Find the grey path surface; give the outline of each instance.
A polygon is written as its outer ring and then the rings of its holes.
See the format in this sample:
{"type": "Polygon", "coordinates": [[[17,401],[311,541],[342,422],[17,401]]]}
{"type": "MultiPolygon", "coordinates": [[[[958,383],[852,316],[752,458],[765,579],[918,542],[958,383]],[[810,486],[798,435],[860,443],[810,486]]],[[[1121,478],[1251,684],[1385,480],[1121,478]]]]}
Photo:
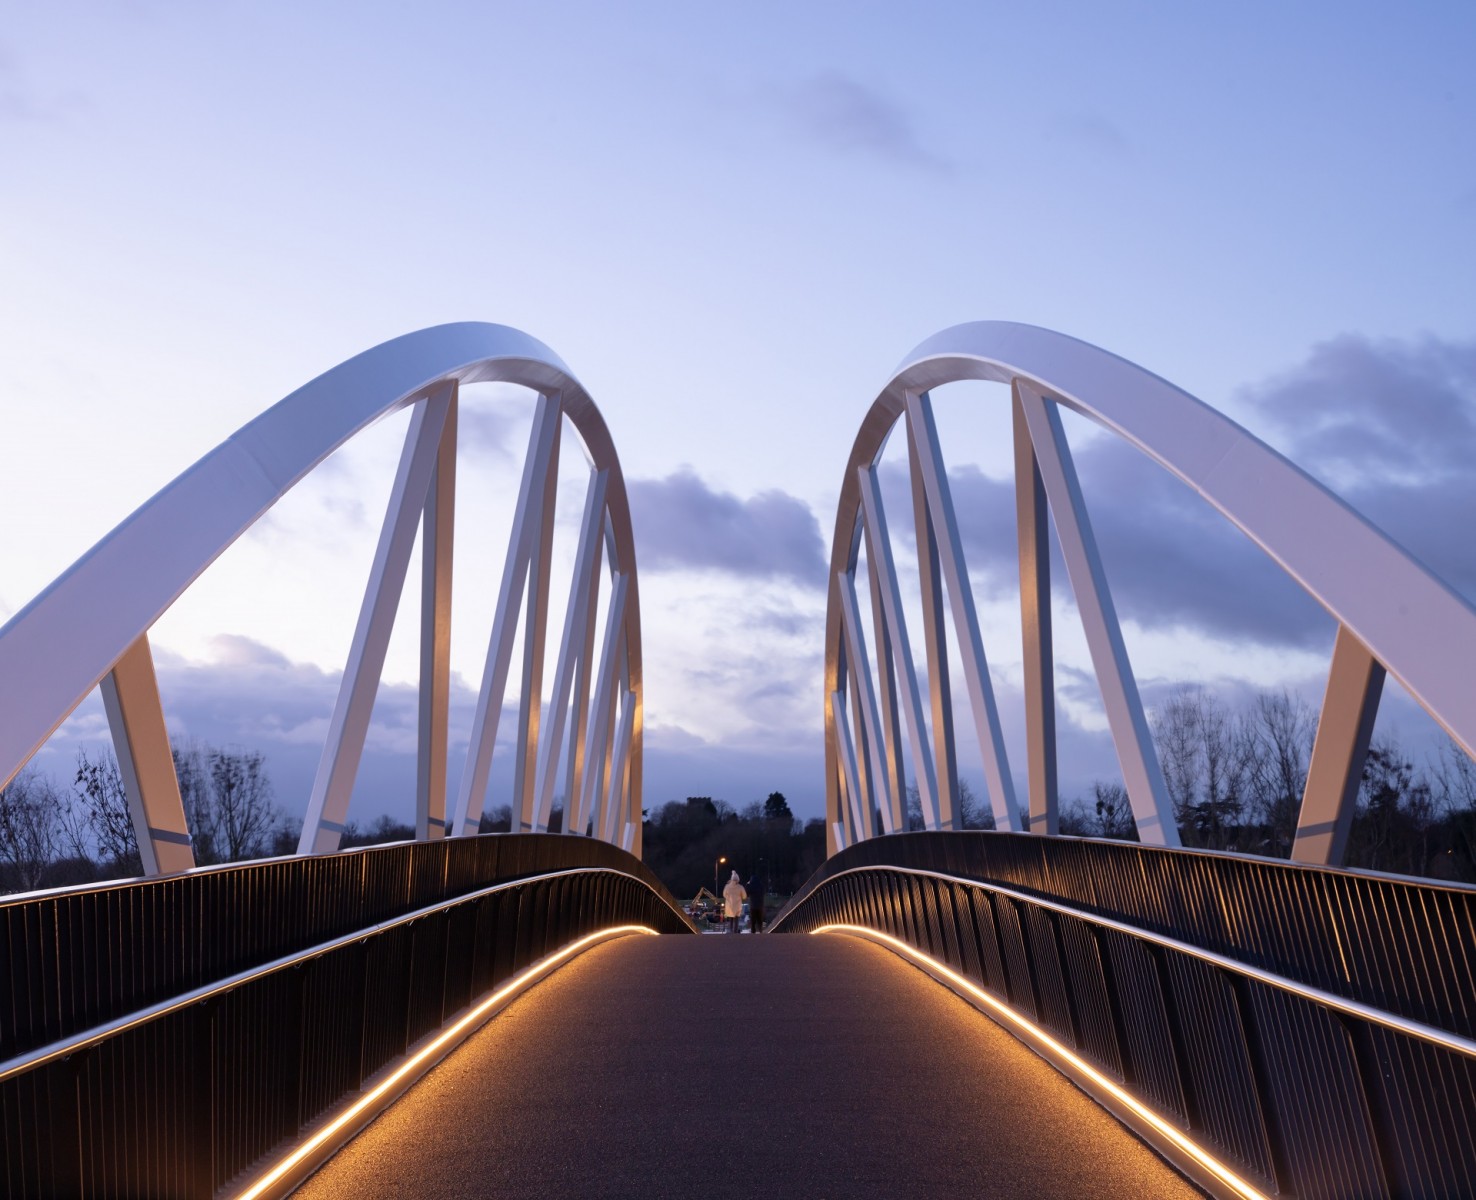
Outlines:
{"type": "Polygon", "coordinates": [[[626,937],[583,954],[513,1003],[309,1180],[297,1194],[306,1200],[368,1200],[372,1197],[650,1197],[677,1200],[804,1200],[853,1196],[1000,1197],[1192,1197],[1201,1195],[1071,1084],[962,1000],[883,949],[845,936],[626,937]]]}

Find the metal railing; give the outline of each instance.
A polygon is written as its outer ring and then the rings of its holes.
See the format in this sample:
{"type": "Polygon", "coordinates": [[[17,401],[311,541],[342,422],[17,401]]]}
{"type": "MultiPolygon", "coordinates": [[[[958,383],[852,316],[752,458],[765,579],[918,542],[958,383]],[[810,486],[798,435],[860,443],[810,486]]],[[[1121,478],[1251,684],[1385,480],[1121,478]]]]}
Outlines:
{"type": "Polygon", "coordinates": [[[418,909],[502,881],[579,866],[605,866],[626,871],[660,891],[665,891],[644,863],[617,847],[594,839],[540,833],[459,838],[367,848],[330,855],[286,858],[200,869],[175,876],[135,880],[0,899],[0,1061],[249,968],[418,909]]]}
{"type": "Polygon", "coordinates": [[[1469,1035],[1476,891],[1415,880],[1125,844],[1002,834],[917,834],[864,841],[829,860],[774,923],[776,932],[806,932],[837,923],[875,929],[934,957],[1049,1034],[1258,1188],[1297,1197],[1466,1195],[1476,1174],[1476,1041],[1469,1035]]]}
{"type": "Polygon", "coordinates": [[[306,859],[285,860],[19,900],[8,906],[9,926],[35,935],[28,947],[59,971],[49,992],[34,965],[9,986],[11,1028],[26,1028],[33,1044],[0,1060],[0,1189],[9,1197],[103,1196],[208,1197],[299,1134],[443,1023],[548,953],[608,926],[638,924],[663,932],[690,932],[690,922],[642,864],[618,848],[590,839],[496,835],[306,859]],[[66,1005],[67,1032],[36,1042],[35,1032],[46,1027],[25,1005],[84,995],[93,986],[92,1002],[66,1005]],[[242,936],[211,954],[202,946],[223,919],[233,898],[242,936]]]}

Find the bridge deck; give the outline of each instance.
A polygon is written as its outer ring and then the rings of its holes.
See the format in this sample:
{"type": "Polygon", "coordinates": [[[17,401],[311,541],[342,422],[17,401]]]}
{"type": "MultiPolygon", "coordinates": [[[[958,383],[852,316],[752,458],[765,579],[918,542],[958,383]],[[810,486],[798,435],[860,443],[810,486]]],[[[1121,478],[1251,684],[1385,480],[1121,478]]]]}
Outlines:
{"type": "Polygon", "coordinates": [[[1197,1196],[1198,1192],[1056,1072],[962,1000],[878,947],[843,936],[625,938],[588,951],[508,1007],[312,1178],[297,1195],[315,1200],[411,1195],[436,1198],[561,1196],[726,1197],[905,1195],[1045,1197],[1086,1195],[1197,1196]]]}

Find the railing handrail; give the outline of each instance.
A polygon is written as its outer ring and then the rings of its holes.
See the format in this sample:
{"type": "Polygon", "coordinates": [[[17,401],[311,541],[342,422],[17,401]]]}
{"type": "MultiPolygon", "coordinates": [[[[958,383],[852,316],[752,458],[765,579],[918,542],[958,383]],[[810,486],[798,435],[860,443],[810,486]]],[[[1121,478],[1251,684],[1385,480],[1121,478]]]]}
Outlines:
{"type": "MultiPolygon", "coordinates": [[[[0,894],[0,909],[23,903],[60,899],[72,896],[94,895],[111,891],[143,887],[296,862],[321,861],[421,845],[449,846],[478,838],[498,837],[521,838],[556,838],[573,835],[545,832],[521,832],[502,831],[445,838],[430,842],[412,838],[358,845],[319,855],[282,854],[197,866],[185,871],[154,875],[140,874],[19,892],[0,894]]],[[[591,842],[601,839],[584,838],[591,842]]]]}
{"type": "Polygon", "coordinates": [[[476,902],[494,893],[575,875],[605,873],[625,877],[642,885],[691,925],[685,913],[646,881],[628,872],[603,865],[571,868],[506,880],[405,913],[213,981],[21,1054],[0,1063],[0,1081],[88,1048],[120,1033],[237,988],[253,980],[304,964],[331,952],[460,905],[476,902]]]}
{"type": "Polygon", "coordinates": [[[1032,843],[1055,842],[1129,849],[1166,857],[1186,857],[1233,862],[1247,862],[1259,867],[1322,876],[1331,875],[1358,878],[1373,882],[1469,896],[1476,894],[1476,884],[1360,867],[1323,865],[1296,861],[1277,856],[1203,847],[1165,847],[1117,838],[1068,834],[1044,835],[1025,831],[986,829],[959,830],[909,830],[877,835],[845,848],[826,859],[792,897],[786,909],[801,902],[811,889],[833,876],[825,873],[834,860],[848,856],[865,844],[873,853],[878,843],[893,839],[958,834],[966,836],[986,836],[1032,843]]]}
{"type": "MultiPolygon", "coordinates": [[[[90,882],[65,884],[19,892],[0,894],[0,909],[19,903],[58,899],[73,895],[89,895],[158,883],[176,882],[180,880],[250,869],[303,858],[323,858],[327,855],[305,856],[290,853],[195,866],[187,870],[150,875],[143,873],[98,880],[90,882]]],[[[332,852],[334,858],[416,844],[416,839],[402,839],[348,847],[332,852]]],[[[482,834],[474,836],[504,836],[482,834]]]]}
{"type": "Polygon", "coordinates": [[[849,875],[869,872],[903,874],[931,878],[991,892],[1041,907],[1197,958],[1203,962],[1351,1016],[1476,1059],[1476,1041],[1286,977],[1163,934],[1007,886],[936,871],[899,866],[869,865],[846,869],[828,877],[817,888],[849,875]]]}
{"type": "Polygon", "coordinates": [[[998,884],[1150,929],[1318,988],[1476,1040],[1476,887],[1214,852],[1166,849],[1105,840],[980,831],[909,833],[865,840],[827,859],[772,923],[782,933],[787,917],[824,880],[855,866],[908,866],[998,884]]]}
{"type": "MultiPolygon", "coordinates": [[[[598,839],[533,833],[481,835],[361,848],[348,853],[269,859],[15,899],[0,906],[0,1062],[181,993],[382,921],[495,884],[550,871],[598,865],[626,871],[660,893],[664,887],[647,865],[624,849],[598,839]],[[277,919],[258,922],[242,918],[260,904],[277,919]],[[66,972],[84,971],[87,987],[71,988],[66,972]]],[[[669,896],[659,908],[676,904],[669,896]]]]}

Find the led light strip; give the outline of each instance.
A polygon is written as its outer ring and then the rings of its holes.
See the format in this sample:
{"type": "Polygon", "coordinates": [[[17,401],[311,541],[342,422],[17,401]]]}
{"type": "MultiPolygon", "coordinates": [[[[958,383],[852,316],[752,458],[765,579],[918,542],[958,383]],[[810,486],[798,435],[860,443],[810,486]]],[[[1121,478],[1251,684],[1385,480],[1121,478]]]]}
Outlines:
{"type": "MultiPolygon", "coordinates": [[[[495,894],[513,891],[550,880],[595,874],[635,877],[612,867],[578,867],[506,880],[388,919],[319,944],[249,968],[6,1060],[0,1063],[0,1082],[103,1042],[115,1036],[277,972],[302,965],[328,953],[428,917],[441,914],[495,894]]],[[[674,906],[668,905],[691,927],[691,919],[674,906]]],[[[647,881],[637,880],[653,892],[647,881]]]]}
{"type": "MultiPolygon", "coordinates": [[[[827,878],[826,884],[852,875],[895,874],[935,880],[980,891],[1086,922],[1098,928],[1119,932],[1141,943],[1153,944],[1330,1010],[1476,1060],[1476,1040],[1381,1009],[1364,1002],[1324,990],[1222,954],[1137,926],[996,883],[914,868],[891,865],[848,868],[827,878]]],[[[793,911],[796,903],[792,900],[769,931],[774,932],[788,910],[793,911]]]]}
{"type": "Polygon", "coordinates": [[[659,935],[655,929],[641,925],[624,925],[608,928],[585,936],[527,968],[448,1027],[332,1120],[319,1129],[236,1196],[236,1200],[256,1200],[278,1194],[272,1190],[316,1152],[324,1149],[341,1132],[361,1117],[367,1125],[375,1105],[399,1085],[409,1086],[415,1074],[439,1053],[444,1053],[495,1009],[572,957],[597,942],[629,934],[659,935]]]}
{"type": "Polygon", "coordinates": [[[911,960],[984,1006],[987,1012],[1045,1049],[1050,1057],[1059,1058],[1143,1122],[1238,1196],[1250,1200],[1271,1200],[1264,1193],[1243,1179],[1178,1129],[1036,1024],[1021,1015],[937,959],[892,936],[870,928],[846,924],[829,924],[813,930],[812,934],[841,933],[872,940],[911,960]]]}

